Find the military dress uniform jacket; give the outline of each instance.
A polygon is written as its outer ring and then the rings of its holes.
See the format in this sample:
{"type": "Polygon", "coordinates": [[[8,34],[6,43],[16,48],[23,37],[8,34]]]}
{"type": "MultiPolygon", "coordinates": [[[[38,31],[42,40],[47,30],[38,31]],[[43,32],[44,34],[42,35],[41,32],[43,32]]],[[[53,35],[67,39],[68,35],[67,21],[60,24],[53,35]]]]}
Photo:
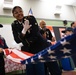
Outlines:
{"type": "Polygon", "coordinates": [[[46,28],[46,37],[47,39],[52,41],[52,36],[53,38],[51,31],[50,30],[46,28]]]}
{"type": "Polygon", "coordinates": [[[24,37],[22,37],[22,33],[21,32],[23,28],[23,27],[22,23],[20,23],[16,20],[13,22],[11,26],[12,26],[12,30],[14,38],[14,39],[17,43],[21,43],[22,42],[24,46],[23,47],[22,49],[31,53],[36,53],[44,49],[49,46],[51,45],[44,39],[43,38],[40,33],[39,31],[39,27],[37,22],[34,16],[26,16],[24,17],[22,22],[24,22],[26,19],[29,20],[30,24],[28,25],[32,25],[30,29],[28,29],[24,37]]]}

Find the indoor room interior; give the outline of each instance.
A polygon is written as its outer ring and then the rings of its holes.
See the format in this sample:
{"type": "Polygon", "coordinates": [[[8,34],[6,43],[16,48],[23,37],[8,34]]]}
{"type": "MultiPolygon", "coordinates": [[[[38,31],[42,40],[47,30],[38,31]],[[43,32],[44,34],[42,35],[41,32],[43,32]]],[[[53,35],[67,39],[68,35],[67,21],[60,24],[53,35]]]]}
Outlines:
{"type": "MultiPolygon", "coordinates": [[[[0,35],[5,38],[7,44],[9,48],[19,50],[21,49],[21,44],[17,44],[14,39],[13,37],[11,25],[15,19],[13,16],[12,11],[13,7],[16,6],[20,6],[23,10],[24,16],[28,16],[31,15],[35,17],[37,21],[37,22],[39,26],[40,21],[43,20],[46,22],[46,26],[51,32],[53,36],[54,38],[55,36],[55,41],[54,45],[55,44],[60,40],[64,38],[63,36],[64,34],[60,32],[68,27],[71,27],[71,23],[74,22],[76,22],[76,0],[1,0],[0,5],[0,24],[4,25],[2,26],[4,27],[0,28],[0,35]]],[[[4,75],[27,75],[26,72],[26,64],[22,65],[23,64],[19,64],[9,59],[8,60],[9,56],[6,60],[6,57],[4,57],[5,63],[5,70],[6,74],[4,75]]],[[[76,56],[74,53],[74,56],[69,56],[72,57],[69,61],[68,60],[68,59],[64,61],[65,60],[60,61],[62,60],[57,60],[58,62],[58,64],[62,72],[62,75],[76,75],[76,56]],[[68,62],[68,64],[66,63],[68,62]]],[[[50,73],[49,75],[51,75],[50,73]]]]}

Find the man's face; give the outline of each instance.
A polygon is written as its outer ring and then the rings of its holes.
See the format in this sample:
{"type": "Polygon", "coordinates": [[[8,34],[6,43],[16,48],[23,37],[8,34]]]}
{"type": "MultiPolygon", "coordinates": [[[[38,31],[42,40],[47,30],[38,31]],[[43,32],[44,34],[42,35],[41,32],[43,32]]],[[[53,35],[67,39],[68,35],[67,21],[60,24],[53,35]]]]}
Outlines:
{"type": "Polygon", "coordinates": [[[47,27],[46,26],[46,23],[43,21],[40,22],[40,27],[43,28],[47,27]]]}

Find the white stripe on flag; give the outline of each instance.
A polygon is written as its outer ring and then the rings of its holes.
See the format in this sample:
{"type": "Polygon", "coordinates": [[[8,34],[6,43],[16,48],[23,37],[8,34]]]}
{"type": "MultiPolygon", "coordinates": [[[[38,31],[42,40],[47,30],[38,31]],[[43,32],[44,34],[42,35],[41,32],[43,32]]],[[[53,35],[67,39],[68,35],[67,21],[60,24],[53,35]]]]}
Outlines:
{"type": "Polygon", "coordinates": [[[7,58],[15,62],[20,63],[22,63],[20,61],[22,60],[18,58],[13,58],[13,57],[9,55],[5,58],[7,58]]]}
{"type": "Polygon", "coordinates": [[[29,56],[25,54],[18,50],[15,49],[11,51],[13,52],[13,53],[17,55],[21,58],[25,59],[26,57],[26,59],[32,56],[29,55],[29,56]]]}

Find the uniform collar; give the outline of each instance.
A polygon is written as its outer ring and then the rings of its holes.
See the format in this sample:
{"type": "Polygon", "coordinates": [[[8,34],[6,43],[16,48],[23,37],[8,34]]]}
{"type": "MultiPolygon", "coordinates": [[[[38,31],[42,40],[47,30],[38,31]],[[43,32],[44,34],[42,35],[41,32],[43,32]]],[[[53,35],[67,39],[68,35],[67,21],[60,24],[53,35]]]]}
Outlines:
{"type": "Polygon", "coordinates": [[[20,25],[21,23],[22,25],[22,22],[18,21],[20,25]]]}

